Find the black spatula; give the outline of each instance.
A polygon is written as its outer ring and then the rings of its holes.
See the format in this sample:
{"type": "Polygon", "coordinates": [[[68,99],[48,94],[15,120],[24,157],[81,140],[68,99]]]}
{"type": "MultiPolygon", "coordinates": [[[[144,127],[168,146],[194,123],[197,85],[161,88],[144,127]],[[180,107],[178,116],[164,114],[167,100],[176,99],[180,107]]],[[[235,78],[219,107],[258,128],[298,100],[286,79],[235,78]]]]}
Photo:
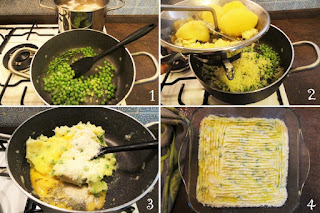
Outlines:
{"type": "Polygon", "coordinates": [[[75,74],[74,78],[77,78],[88,72],[95,63],[96,61],[115,50],[138,39],[142,37],[147,34],[155,28],[157,26],[154,24],[150,24],[134,32],[124,39],[114,46],[98,55],[93,57],[86,57],[81,59],[77,61],[71,65],[72,70],[74,70],[75,74]]]}
{"type": "Polygon", "coordinates": [[[110,153],[126,151],[142,150],[147,149],[154,149],[158,147],[158,141],[156,140],[153,141],[136,143],[132,143],[125,145],[110,147],[111,146],[101,148],[99,153],[96,154],[91,160],[95,159],[105,154],[110,153]]]}

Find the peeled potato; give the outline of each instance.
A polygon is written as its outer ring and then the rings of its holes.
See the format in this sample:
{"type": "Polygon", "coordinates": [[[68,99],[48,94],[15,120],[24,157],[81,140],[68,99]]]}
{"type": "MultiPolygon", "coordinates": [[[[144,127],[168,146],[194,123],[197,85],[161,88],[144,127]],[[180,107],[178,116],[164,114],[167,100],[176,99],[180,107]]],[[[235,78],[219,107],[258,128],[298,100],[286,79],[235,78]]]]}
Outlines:
{"type": "Polygon", "coordinates": [[[230,2],[224,5],[222,9],[223,9],[223,14],[225,14],[231,10],[234,9],[238,9],[240,8],[247,9],[247,8],[242,2],[238,1],[233,1],[231,2],[230,2]]]}
{"type": "Polygon", "coordinates": [[[237,8],[239,9],[233,9],[231,10],[227,13],[222,16],[219,22],[219,28],[225,33],[232,36],[240,36],[243,34],[242,33],[255,27],[258,21],[258,16],[249,10],[247,9],[241,8],[237,8]]]}
{"type": "Polygon", "coordinates": [[[191,21],[187,23],[186,23],[179,28],[175,35],[176,35],[177,38],[186,39],[184,40],[194,39],[204,42],[208,42],[210,38],[210,34],[208,29],[202,21],[191,21]]]}
{"type": "MultiPolygon", "coordinates": [[[[199,18],[205,21],[205,22],[214,24],[213,16],[211,12],[207,11],[203,12],[202,11],[199,15],[199,18]]],[[[223,12],[222,11],[222,7],[218,5],[207,5],[211,7],[215,10],[218,21],[219,21],[220,17],[221,17],[223,12]]]]}

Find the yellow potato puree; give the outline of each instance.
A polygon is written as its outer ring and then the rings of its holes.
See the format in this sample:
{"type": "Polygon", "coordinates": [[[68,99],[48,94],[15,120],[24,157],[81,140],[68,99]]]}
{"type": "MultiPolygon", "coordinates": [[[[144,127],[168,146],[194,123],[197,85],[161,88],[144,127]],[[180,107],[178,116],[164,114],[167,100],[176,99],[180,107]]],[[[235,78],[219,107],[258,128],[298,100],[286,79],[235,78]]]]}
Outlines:
{"type": "Polygon", "coordinates": [[[258,22],[258,16],[250,10],[244,5],[239,1],[233,1],[226,4],[222,7],[218,5],[207,5],[214,9],[216,13],[218,24],[219,29],[222,33],[238,38],[238,41],[231,41],[223,39],[222,38],[218,39],[208,28],[204,22],[206,22],[210,24],[214,24],[212,13],[207,11],[198,14],[198,20],[193,20],[191,17],[186,20],[179,20],[174,23],[174,27],[176,30],[175,36],[172,36],[172,42],[179,46],[183,46],[193,48],[213,48],[227,46],[235,44],[241,41],[241,39],[248,39],[256,35],[258,31],[255,27],[258,22]]]}
{"type": "Polygon", "coordinates": [[[42,135],[35,139],[29,138],[26,143],[26,157],[31,166],[30,173],[31,182],[33,189],[33,193],[38,196],[41,200],[51,205],[67,209],[92,211],[103,208],[106,196],[107,184],[101,179],[105,176],[111,176],[116,167],[116,160],[114,154],[107,154],[95,160],[90,160],[100,149],[100,145],[107,146],[103,140],[104,130],[100,127],[88,123],[84,124],[80,123],[71,127],[63,126],[55,128],[55,135],[51,137],[47,137],[42,135]]]}
{"type": "Polygon", "coordinates": [[[209,115],[202,120],[200,127],[198,160],[199,168],[196,190],[196,197],[199,202],[206,206],[217,207],[260,207],[264,206],[271,207],[279,207],[283,205],[287,199],[288,194],[286,189],[288,172],[288,160],[289,156],[288,135],[288,130],[284,122],[278,119],[259,118],[227,117],[220,117],[213,115],[209,115]]]}

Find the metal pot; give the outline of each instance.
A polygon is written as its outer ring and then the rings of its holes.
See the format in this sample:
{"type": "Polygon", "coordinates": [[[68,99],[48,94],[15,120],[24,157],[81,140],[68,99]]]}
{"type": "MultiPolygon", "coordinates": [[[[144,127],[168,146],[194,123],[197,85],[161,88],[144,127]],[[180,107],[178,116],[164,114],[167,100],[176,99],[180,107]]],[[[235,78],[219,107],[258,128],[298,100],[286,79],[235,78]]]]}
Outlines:
{"type": "Polygon", "coordinates": [[[270,30],[257,42],[266,44],[270,46],[278,53],[280,57],[280,61],[281,65],[285,71],[283,75],[279,79],[267,86],[263,88],[254,91],[244,92],[229,92],[225,91],[215,88],[210,85],[211,82],[204,77],[202,71],[203,61],[198,59],[195,55],[191,54],[189,56],[189,64],[192,70],[195,74],[197,78],[203,86],[208,93],[218,99],[231,104],[247,104],[257,102],[264,99],[269,96],[277,90],[285,78],[289,73],[294,73],[302,71],[309,70],[314,68],[320,64],[320,50],[318,46],[314,43],[310,41],[301,41],[292,43],[286,34],[278,28],[270,24],[270,30]],[[317,59],[312,64],[291,69],[292,64],[294,59],[294,46],[298,46],[301,45],[308,45],[314,48],[317,55],[317,59]]]}
{"type": "MultiPolygon", "coordinates": [[[[46,212],[80,212],[78,211],[63,209],[49,204],[42,201],[32,193],[33,189],[30,180],[30,166],[26,158],[26,140],[30,137],[35,138],[42,134],[50,136],[53,135],[53,129],[57,126],[61,126],[65,125],[70,126],[74,125],[81,121],[85,123],[89,121],[93,124],[100,126],[105,130],[105,137],[113,143],[110,146],[122,145],[129,142],[124,139],[125,135],[132,135],[131,141],[147,141],[156,139],[149,129],[133,118],[119,111],[110,108],[86,107],[65,107],[63,108],[53,108],[39,113],[30,118],[20,125],[14,132],[12,136],[0,133],[0,138],[9,141],[6,151],[7,169],[10,176],[19,189],[23,191],[25,195],[36,202],[46,212]]],[[[144,150],[128,152],[120,152],[116,154],[118,168],[112,177],[107,179],[108,187],[108,193],[105,204],[102,210],[94,211],[97,212],[107,212],[119,210],[133,204],[146,195],[153,187],[156,183],[159,177],[158,164],[158,149],[153,150],[144,150]]]]}
{"type": "Polygon", "coordinates": [[[62,32],[73,29],[85,28],[86,29],[93,29],[97,30],[102,31],[105,23],[105,13],[109,11],[118,9],[124,6],[126,0],[119,0],[121,3],[121,5],[111,8],[107,8],[107,3],[108,5],[109,0],[54,0],[56,8],[42,4],[43,0],[39,0],[39,5],[44,8],[55,10],[57,13],[58,19],[58,23],[59,31],[62,32]]]}
{"type": "Polygon", "coordinates": [[[198,53],[202,57],[210,57],[212,63],[214,58],[215,62],[213,63],[223,64],[226,74],[226,75],[230,81],[234,78],[234,71],[233,67],[231,63],[235,58],[229,55],[237,50],[240,51],[240,49],[249,45],[256,41],[264,35],[268,30],[270,26],[270,17],[267,11],[262,7],[258,4],[252,1],[248,0],[240,0],[248,9],[256,14],[259,18],[257,23],[256,28],[259,32],[251,38],[232,45],[222,47],[208,48],[196,48],[186,47],[175,45],[172,41],[172,35],[175,34],[174,23],[179,20],[185,20],[199,13],[199,11],[203,11],[207,10],[212,12],[216,29],[214,30],[219,31],[218,27],[218,23],[215,12],[213,8],[206,6],[212,4],[216,4],[222,6],[234,0],[222,0],[218,1],[212,0],[205,1],[195,0],[185,0],[173,5],[162,5],[160,9],[165,10],[161,14],[161,45],[169,50],[176,52],[183,53],[190,53],[194,54],[198,53]]]}
{"type": "Polygon", "coordinates": [[[199,0],[185,0],[173,5],[176,9],[181,11],[165,11],[161,12],[161,46],[166,48],[175,52],[186,53],[197,53],[209,55],[216,54],[225,54],[232,51],[242,48],[249,45],[257,40],[261,37],[268,31],[270,24],[270,17],[267,11],[258,4],[252,1],[248,0],[240,0],[247,8],[253,12],[258,16],[259,20],[256,27],[259,32],[258,34],[249,39],[236,44],[224,47],[210,48],[196,48],[184,47],[173,44],[171,38],[172,35],[175,31],[174,26],[174,22],[180,20],[184,20],[190,17],[199,13],[199,11],[192,11],[182,8],[186,7],[190,8],[199,9],[197,6],[204,6],[208,5],[213,4],[223,5],[234,0],[218,0],[220,1],[212,0],[203,1],[199,0]]]}

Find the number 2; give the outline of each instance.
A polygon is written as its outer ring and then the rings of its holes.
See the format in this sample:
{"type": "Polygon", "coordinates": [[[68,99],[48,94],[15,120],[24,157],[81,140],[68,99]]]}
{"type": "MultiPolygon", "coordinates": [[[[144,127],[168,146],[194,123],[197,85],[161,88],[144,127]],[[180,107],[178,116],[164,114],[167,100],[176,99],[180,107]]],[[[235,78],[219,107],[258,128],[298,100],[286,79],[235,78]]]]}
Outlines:
{"type": "Polygon", "coordinates": [[[307,207],[311,208],[309,209],[313,211],[313,208],[316,207],[316,203],[315,205],[313,199],[311,199],[307,205],[307,207]]]}
{"type": "Polygon", "coordinates": [[[308,99],[309,100],[316,100],[316,98],[312,96],[315,94],[315,90],[313,89],[308,89],[308,93],[310,93],[310,95],[308,99]]]}
{"type": "Polygon", "coordinates": [[[147,199],[148,204],[146,208],[149,210],[152,210],[154,207],[153,202],[154,201],[150,198],[147,199]]]}

